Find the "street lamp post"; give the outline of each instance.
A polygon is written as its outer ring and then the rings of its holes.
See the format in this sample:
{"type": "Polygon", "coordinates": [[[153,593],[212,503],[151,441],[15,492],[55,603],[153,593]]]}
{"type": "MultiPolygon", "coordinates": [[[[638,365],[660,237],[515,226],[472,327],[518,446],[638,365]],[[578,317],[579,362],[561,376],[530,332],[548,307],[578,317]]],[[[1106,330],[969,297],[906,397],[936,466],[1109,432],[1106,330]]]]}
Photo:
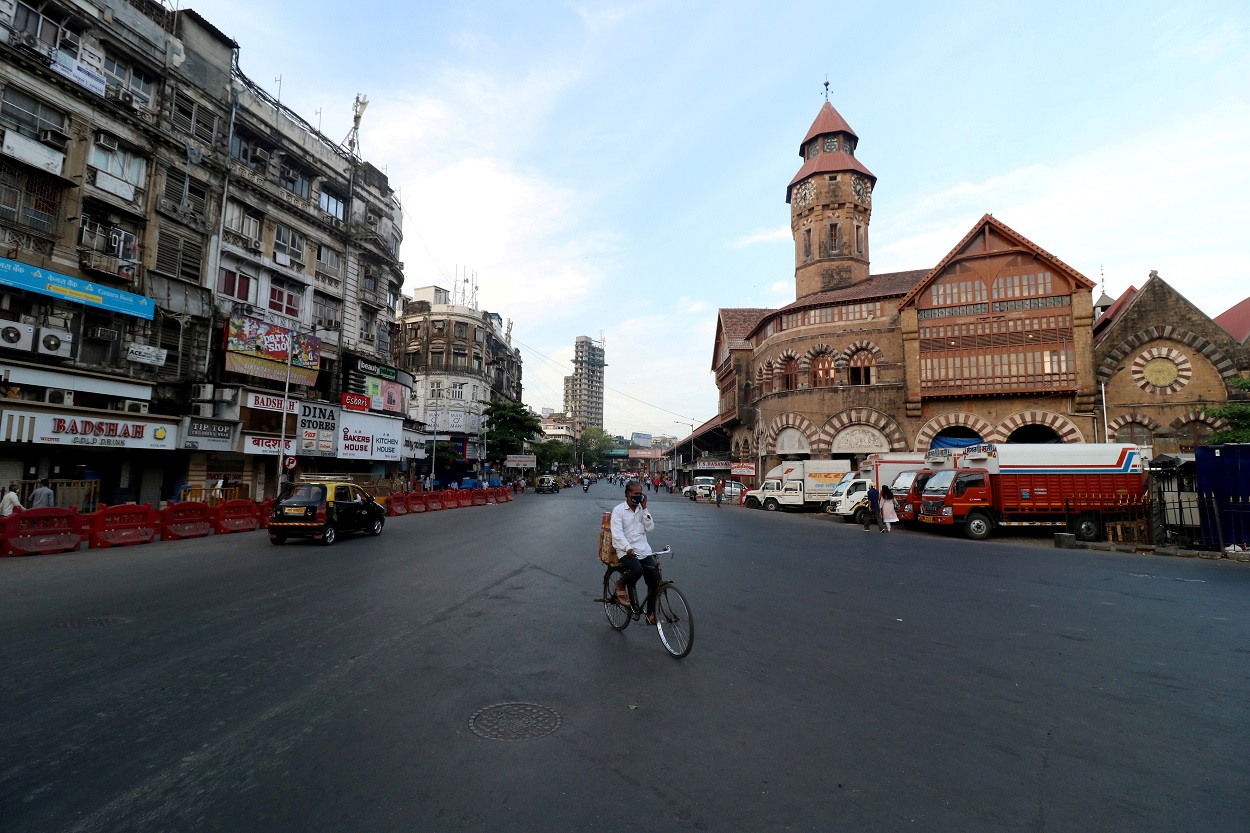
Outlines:
{"type": "Polygon", "coordinates": [[[280,497],[285,480],[286,462],[286,456],[285,447],[288,412],[289,392],[295,346],[296,330],[288,330],[286,368],[283,397],[281,408],[281,419],[280,440],[278,452],[277,492],[280,497]]]}
{"type": "MultiPolygon", "coordinates": [[[[695,424],[678,420],[680,421],[673,421],[677,424],[688,425],[690,429],[690,451],[691,449],[690,459],[693,466],[694,459],[694,425],[695,424]]],[[[676,464],[676,456],[675,458],[675,466],[676,464]]]]}

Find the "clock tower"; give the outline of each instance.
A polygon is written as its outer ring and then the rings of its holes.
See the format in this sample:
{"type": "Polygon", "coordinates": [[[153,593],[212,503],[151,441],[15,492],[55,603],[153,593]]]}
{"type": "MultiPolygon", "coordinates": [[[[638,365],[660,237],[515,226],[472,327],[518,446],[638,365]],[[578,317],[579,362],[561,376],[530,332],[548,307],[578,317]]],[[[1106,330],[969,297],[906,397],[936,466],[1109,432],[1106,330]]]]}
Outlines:
{"type": "Polygon", "coordinates": [[[795,262],[796,298],[819,292],[844,288],[866,280],[869,276],[869,249],[868,232],[871,210],[871,198],[876,178],[856,157],[858,136],[827,100],[799,146],[803,165],[787,187],[787,201],[791,206],[791,225],[795,243],[795,262]]]}

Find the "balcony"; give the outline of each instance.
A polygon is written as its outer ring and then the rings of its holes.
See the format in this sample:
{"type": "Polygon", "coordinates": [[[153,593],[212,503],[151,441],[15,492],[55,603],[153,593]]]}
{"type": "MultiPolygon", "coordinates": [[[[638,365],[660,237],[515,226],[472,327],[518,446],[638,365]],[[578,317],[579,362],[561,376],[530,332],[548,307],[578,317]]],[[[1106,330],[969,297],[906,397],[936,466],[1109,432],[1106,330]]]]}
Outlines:
{"type": "Polygon", "coordinates": [[[78,252],[80,269],[86,271],[117,278],[124,281],[133,283],[139,275],[139,264],[132,260],[124,260],[108,253],[96,251],[86,248],[79,248],[78,252]]]}
{"type": "Polygon", "coordinates": [[[262,249],[262,240],[250,238],[239,232],[229,228],[223,228],[222,232],[223,238],[223,242],[236,248],[255,254],[259,254],[262,249]]]}
{"type": "Polygon", "coordinates": [[[380,309],[386,309],[389,307],[388,296],[384,291],[380,291],[376,286],[370,287],[367,281],[362,281],[359,288],[358,295],[359,301],[370,305],[380,309]]]}
{"type": "Polygon", "coordinates": [[[337,274],[327,270],[319,260],[314,273],[314,285],[316,289],[336,297],[342,297],[342,278],[337,274]]]}
{"type": "Polygon", "coordinates": [[[311,200],[298,195],[282,187],[276,182],[272,181],[263,173],[259,172],[232,156],[230,160],[230,172],[232,176],[244,179],[262,189],[272,197],[319,220],[324,220],[324,214],[316,203],[311,200]]]}

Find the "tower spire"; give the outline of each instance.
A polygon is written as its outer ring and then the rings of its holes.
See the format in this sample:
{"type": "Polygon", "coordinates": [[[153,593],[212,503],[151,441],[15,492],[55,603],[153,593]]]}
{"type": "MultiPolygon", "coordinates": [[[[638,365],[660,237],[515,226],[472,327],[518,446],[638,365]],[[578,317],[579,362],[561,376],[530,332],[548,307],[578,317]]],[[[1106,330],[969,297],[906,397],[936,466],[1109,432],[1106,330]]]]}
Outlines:
{"type": "Polygon", "coordinates": [[[826,102],[829,102],[829,88],[830,86],[827,74],[824,83],[824,98],[826,102]]]}

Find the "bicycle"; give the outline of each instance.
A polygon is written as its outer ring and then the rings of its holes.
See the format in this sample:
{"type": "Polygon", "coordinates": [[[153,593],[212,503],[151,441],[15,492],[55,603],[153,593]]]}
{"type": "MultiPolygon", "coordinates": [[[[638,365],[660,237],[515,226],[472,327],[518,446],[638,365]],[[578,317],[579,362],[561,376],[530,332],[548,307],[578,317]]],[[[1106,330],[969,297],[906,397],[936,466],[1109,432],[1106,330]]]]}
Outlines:
{"type": "MultiPolygon", "coordinates": [[[[672,581],[661,581],[640,604],[637,598],[636,586],[627,588],[630,601],[628,605],[619,602],[616,591],[616,577],[624,573],[619,563],[607,567],[603,582],[603,598],[596,600],[604,604],[605,614],[612,628],[622,632],[631,622],[644,616],[647,605],[653,592],[656,597],[655,612],[657,629],[662,643],[671,656],[680,659],[689,654],[693,644],[694,629],[693,616],[685,597],[672,581]]],[[[659,563],[659,556],[673,553],[671,546],[653,554],[659,563]]]]}

